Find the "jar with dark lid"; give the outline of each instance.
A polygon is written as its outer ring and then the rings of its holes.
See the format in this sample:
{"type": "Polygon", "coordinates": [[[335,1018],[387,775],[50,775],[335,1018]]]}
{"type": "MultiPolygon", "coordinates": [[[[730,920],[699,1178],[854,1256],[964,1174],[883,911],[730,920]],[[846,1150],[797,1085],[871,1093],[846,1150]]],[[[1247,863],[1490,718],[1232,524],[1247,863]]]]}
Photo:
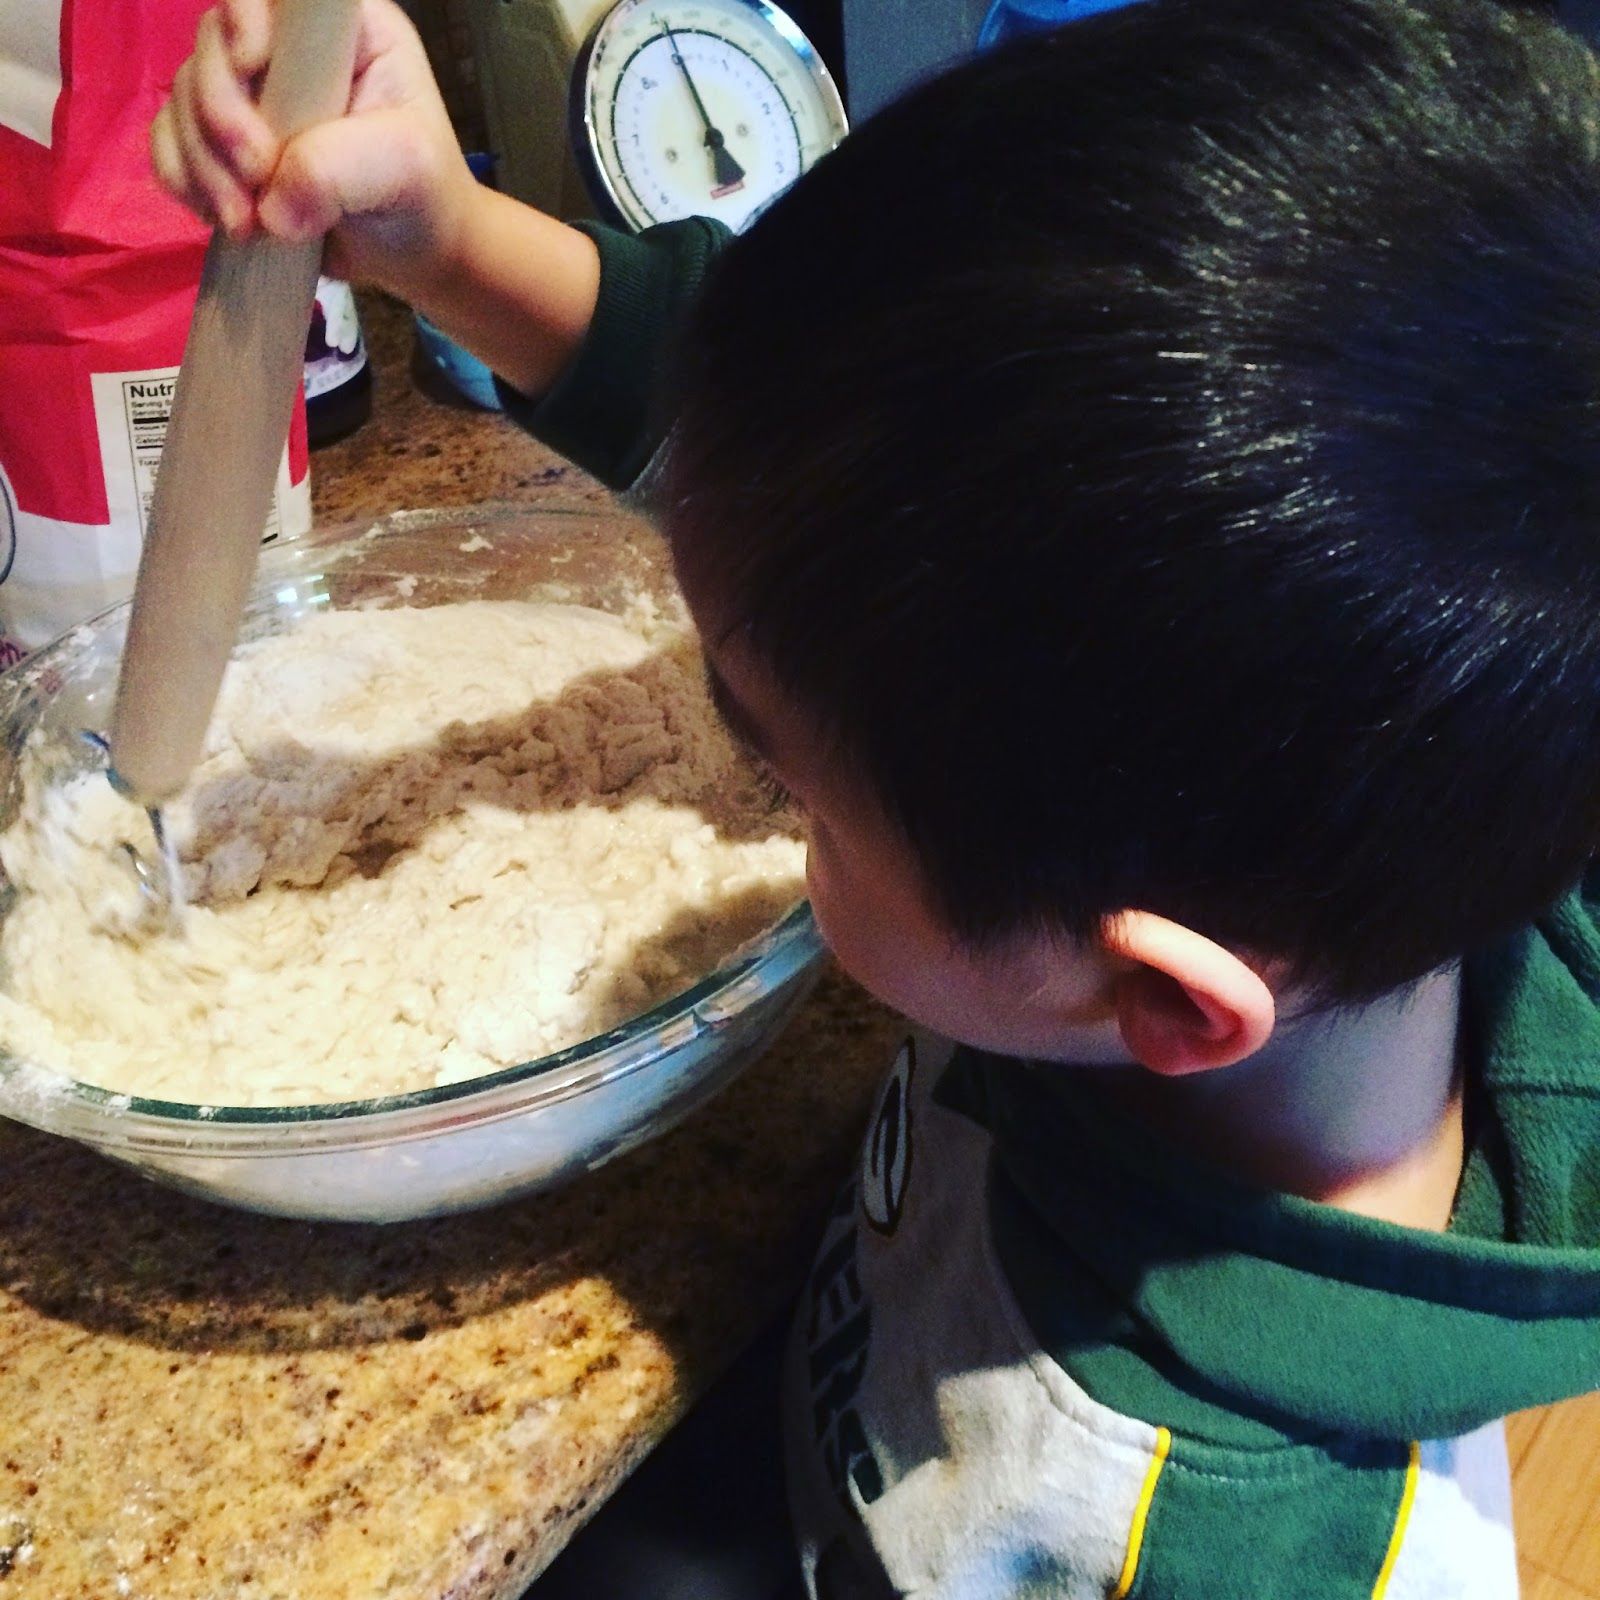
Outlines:
{"type": "Polygon", "coordinates": [[[321,276],[318,281],[312,318],[307,338],[304,377],[308,442],[313,449],[348,436],[369,419],[372,407],[372,375],[353,295],[347,283],[321,276]]]}

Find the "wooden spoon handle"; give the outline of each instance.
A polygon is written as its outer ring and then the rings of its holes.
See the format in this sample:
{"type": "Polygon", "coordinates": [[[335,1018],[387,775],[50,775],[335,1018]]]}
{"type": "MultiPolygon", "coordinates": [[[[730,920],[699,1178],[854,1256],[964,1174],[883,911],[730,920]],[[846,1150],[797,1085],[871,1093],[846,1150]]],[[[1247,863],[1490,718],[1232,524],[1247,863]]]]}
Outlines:
{"type": "MultiPolygon", "coordinates": [[[[252,579],[302,368],[306,336],[322,251],[321,239],[292,247],[263,237],[233,242],[217,231],[210,242],[177,383],[134,594],[110,736],[112,767],[123,788],[147,806],[168,799],[182,787],[197,762],[252,579]]],[[[276,10],[273,52],[260,103],[268,124],[284,139],[344,111],[349,96],[359,0],[281,0],[276,10]]]]}

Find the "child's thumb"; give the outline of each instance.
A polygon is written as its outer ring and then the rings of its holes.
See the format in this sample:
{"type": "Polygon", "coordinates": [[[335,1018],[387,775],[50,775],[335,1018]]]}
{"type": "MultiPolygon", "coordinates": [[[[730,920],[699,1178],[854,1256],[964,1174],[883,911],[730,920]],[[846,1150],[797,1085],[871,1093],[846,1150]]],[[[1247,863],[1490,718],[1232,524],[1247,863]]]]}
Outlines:
{"type": "Polygon", "coordinates": [[[287,242],[301,242],[323,235],[345,218],[410,208],[420,201],[432,165],[431,154],[418,134],[414,119],[402,109],[384,109],[343,117],[312,127],[287,144],[260,200],[257,213],[264,232],[287,242]]]}

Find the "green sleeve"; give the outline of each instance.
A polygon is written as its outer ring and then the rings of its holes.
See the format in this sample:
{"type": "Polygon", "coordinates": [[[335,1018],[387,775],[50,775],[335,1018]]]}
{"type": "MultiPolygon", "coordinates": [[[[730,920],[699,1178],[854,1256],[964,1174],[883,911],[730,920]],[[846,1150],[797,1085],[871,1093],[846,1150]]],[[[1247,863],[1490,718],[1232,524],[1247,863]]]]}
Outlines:
{"type": "Polygon", "coordinates": [[[577,225],[597,243],[601,264],[599,298],[587,338],[548,394],[534,402],[502,383],[498,384],[505,412],[533,435],[614,489],[627,489],[640,477],[670,427],[671,417],[662,392],[673,342],[713,260],[730,238],[729,230],[714,220],[697,217],[661,224],[635,236],[591,222],[577,225]]]}

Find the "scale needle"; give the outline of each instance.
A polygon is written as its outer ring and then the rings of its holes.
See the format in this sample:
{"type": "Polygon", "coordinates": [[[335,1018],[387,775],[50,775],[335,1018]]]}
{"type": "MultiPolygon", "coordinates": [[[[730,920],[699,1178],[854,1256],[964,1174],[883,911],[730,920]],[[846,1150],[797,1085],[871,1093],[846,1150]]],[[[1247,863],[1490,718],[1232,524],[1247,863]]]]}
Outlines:
{"type": "Polygon", "coordinates": [[[712,192],[713,197],[719,197],[737,190],[743,184],[746,174],[726,146],[725,136],[713,123],[691,75],[689,68],[679,49],[674,31],[663,19],[658,16],[654,19],[662,29],[674,62],[684,77],[705,130],[704,143],[711,154],[715,186],[712,192]]]}

